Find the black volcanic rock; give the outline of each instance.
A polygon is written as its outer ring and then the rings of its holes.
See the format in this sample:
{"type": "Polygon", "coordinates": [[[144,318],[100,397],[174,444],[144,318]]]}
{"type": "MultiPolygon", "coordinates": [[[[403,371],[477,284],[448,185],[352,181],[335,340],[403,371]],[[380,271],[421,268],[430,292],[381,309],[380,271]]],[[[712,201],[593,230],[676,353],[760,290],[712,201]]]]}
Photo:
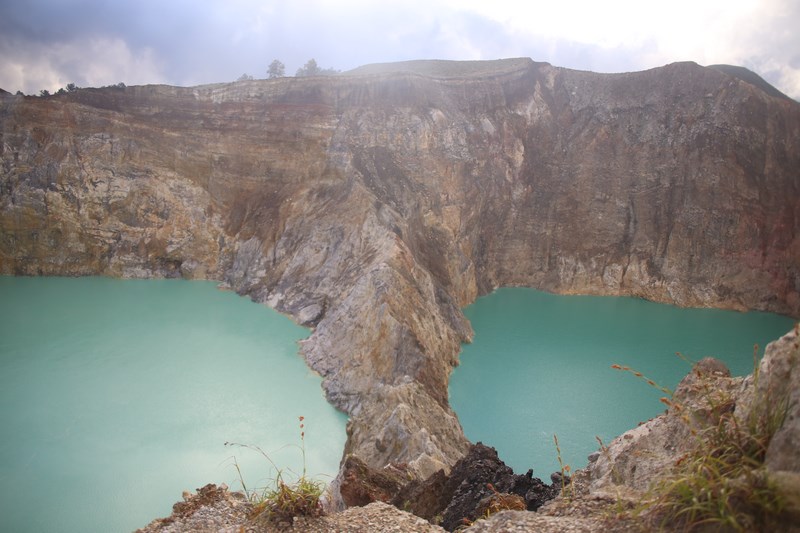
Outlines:
{"type": "Polygon", "coordinates": [[[487,500],[502,494],[517,495],[529,511],[535,511],[547,501],[555,497],[560,491],[560,485],[548,485],[533,477],[531,471],[524,475],[518,475],[499,458],[495,449],[479,443],[471,446],[465,457],[456,462],[448,476],[441,471],[421,482],[413,482],[406,486],[393,502],[397,506],[432,521],[439,519],[442,526],[450,532],[464,524],[475,520],[483,514],[487,500]]]}

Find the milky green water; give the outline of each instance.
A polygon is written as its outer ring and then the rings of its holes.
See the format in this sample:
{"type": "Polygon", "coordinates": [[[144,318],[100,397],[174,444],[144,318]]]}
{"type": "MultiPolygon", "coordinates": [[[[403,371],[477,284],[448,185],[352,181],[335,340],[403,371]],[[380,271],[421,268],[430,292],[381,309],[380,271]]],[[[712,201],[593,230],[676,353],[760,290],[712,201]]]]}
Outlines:
{"type": "Polygon", "coordinates": [[[264,459],[248,449],[225,447],[225,441],[261,446],[280,467],[302,471],[298,417],[305,416],[305,438],[308,473],[328,482],[337,471],[345,439],[345,417],[325,402],[318,376],[310,372],[297,352],[297,341],[309,333],[272,309],[216,288],[214,283],[170,280],[118,280],[103,278],[0,278],[0,532],[124,532],[145,526],[151,519],[168,515],[183,490],[193,490],[211,481],[241,488],[232,459],[234,455],[249,486],[262,486],[275,474],[264,459]]]}
{"type": "Polygon", "coordinates": [[[494,446],[502,459],[519,473],[533,467],[535,475],[547,480],[550,473],[560,470],[553,435],[557,434],[563,462],[576,469],[586,466],[588,454],[598,449],[597,435],[605,442],[664,411],[659,399],[663,394],[631,375],[611,368],[612,364],[628,365],[665,386],[673,389],[691,367],[675,355],[677,351],[694,360],[711,355],[725,361],[735,376],[752,372],[754,343],[762,347],[789,331],[795,323],[789,318],[767,313],[744,313],[705,309],[686,309],[629,298],[554,295],[530,289],[504,288],[482,298],[464,310],[475,330],[474,343],[463,346],[459,367],[452,373],[449,398],[469,439],[494,446]]]}

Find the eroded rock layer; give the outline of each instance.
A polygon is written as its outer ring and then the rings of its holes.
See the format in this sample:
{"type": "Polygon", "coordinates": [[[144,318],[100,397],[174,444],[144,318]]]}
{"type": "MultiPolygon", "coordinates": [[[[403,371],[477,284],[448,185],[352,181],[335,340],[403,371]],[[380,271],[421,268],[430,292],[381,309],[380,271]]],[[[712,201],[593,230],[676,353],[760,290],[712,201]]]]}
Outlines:
{"type": "Polygon", "coordinates": [[[800,105],[722,71],[685,62],[634,74],[598,74],[562,69],[524,59],[487,62],[415,62],[373,66],[335,77],[247,81],[190,88],[154,86],[81,90],[49,99],[3,95],[0,101],[0,274],[157,276],[216,279],[315,328],[301,350],[310,365],[323,376],[328,399],[351,415],[347,450],[376,467],[402,461],[424,477],[455,462],[469,445],[447,401],[447,382],[461,344],[473,334],[460,308],[497,285],[525,285],[560,292],[632,295],[683,305],[759,309],[800,316],[800,105]]]}

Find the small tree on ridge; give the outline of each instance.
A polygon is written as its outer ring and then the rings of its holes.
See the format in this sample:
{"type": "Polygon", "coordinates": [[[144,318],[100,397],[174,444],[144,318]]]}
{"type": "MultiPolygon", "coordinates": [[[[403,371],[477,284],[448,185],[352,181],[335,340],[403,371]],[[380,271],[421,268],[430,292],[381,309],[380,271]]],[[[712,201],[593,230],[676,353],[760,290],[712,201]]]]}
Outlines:
{"type": "Polygon", "coordinates": [[[311,58],[306,63],[304,66],[297,70],[296,77],[315,76],[320,74],[320,69],[315,59],[311,58]]]}
{"type": "Polygon", "coordinates": [[[276,59],[270,63],[268,68],[267,73],[269,79],[273,79],[283,77],[285,76],[285,66],[280,60],[276,59]]]}

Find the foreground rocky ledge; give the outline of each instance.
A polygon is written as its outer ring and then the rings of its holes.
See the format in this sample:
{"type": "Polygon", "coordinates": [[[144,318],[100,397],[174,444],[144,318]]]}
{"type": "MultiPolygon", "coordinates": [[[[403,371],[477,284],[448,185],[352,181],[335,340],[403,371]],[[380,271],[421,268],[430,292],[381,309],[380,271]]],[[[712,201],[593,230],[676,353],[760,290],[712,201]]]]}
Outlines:
{"type": "MultiPolygon", "coordinates": [[[[362,507],[353,507],[341,512],[318,518],[298,518],[290,525],[277,526],[251,519],[249,515],[250,506],[235,493],[211,485],[198,490],[198,494],[188,498],[202,498],[210,492],[218,494],[216,501],[209,502],[193,514],[156,520],[136,533],[181,533],[186,532],[209,533],[268,533],[281,531],[287,533],[389,533],[445,533],[444,529],[386,503],[377,501],[362,507]]],[[[633,533],[632,525],[622,522],[610,525],[598,511],[606,512],[609,502],[605,501],[593,507],[591,503],[579,504],[591,514],[583,517],[551,515],[539,513],[504,511],[462,530],[472,533],[502,533],[523,532],[558,533],[633,533]]]]}

